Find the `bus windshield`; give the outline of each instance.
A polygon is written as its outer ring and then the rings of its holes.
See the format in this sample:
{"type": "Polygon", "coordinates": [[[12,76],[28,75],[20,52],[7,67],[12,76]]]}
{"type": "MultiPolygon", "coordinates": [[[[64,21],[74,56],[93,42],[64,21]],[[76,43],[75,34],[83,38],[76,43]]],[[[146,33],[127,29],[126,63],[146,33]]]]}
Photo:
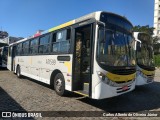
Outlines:
{"type": "Polygon", "coordinates": [[[137,55],[136,53],[137,57],[137,63],[141,65],[148,66],[154,66],[153,53],[153,47],[150,45],[146,43],[141,42],[143,43],[137,42],[137,55]]]}
{"type": "Polygon", "coordinates": [[[116,30],[115,31],[108,29],[105,30],[105,36],[106,34],[105,38],[102,37],[104,33],[104,30],[102,29],[100,29],[99,32],[98,49],[97,58],[99,63],[102,64],[109,66],[135,66],[134,54],[134,50],[133,48],[134,44],[134,40],[132,36],[132,34],[128,34],[124,32],[116,30]]]}

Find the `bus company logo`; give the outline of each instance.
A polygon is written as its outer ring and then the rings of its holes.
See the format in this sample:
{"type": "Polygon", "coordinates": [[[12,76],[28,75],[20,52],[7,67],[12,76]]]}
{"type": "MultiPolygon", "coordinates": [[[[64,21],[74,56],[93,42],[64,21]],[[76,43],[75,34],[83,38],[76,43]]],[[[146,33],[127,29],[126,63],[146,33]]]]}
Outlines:
{"type": "Polygon", "coordinates": [[[2,112],[2,117],[11,117],[11,112],[2,112]]]}

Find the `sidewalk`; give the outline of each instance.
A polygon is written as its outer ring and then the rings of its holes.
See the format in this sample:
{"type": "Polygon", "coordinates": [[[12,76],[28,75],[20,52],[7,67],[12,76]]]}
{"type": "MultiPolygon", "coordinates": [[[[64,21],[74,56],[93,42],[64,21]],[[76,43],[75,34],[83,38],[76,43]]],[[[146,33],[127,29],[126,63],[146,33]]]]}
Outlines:
{"type": "Polygon", "coordinates": [[[156,69],[155,74],[155,80],[156,80],[160,81],[160,69],[156,69]]]}

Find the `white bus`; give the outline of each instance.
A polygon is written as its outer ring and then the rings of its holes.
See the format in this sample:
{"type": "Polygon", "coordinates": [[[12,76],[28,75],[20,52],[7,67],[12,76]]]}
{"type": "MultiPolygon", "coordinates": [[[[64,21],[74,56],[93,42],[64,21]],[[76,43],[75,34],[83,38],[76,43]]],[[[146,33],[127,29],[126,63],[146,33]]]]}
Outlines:
{"type": "Polygon", "coordinates": [[[132,91],[135,87],[136,65],[135,66],[134,46],[135,42],[133,37],[132,30],[133,26],[126,18],[115,14],[106,12],[98,11],[79,18],[50,29],[44,32],[39,36],[28,39],[21,40],[17,42],[10,45],[9,52],[8,65],[8,69],[15,72],[19,78],[21,75],[26,76],[53,86],[55,90],[58,95],[64,95],[65,91],[72,91],[91,98],[96,99],[100,99],[107,98],[115,96],[132,91]]]}
{"type": "Polygon", "coordinates": [[[143,85],[151,83],[154,81],[155,69],[153,57],[154,53],[153,48],[153,43],[150,36],[148,34],[141,32],[134,32],[134,36],[136,41],[135,47],[136,53],[137,69],[136,85],[143,85]]]}
{"type": "Polygon", "coordinates": [[[2,46],[4,47],[0,47],[0,68],[7,68],[7,64],[8,52],[8,46],[2,46]]]}

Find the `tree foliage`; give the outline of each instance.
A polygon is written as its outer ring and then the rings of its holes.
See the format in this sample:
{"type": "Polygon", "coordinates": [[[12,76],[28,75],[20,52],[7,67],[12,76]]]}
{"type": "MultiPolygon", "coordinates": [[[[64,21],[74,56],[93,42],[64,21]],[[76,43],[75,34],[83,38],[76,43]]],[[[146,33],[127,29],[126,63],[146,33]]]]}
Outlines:
{"type": "Polygon", "coordinates": [[[154,35],[153,30],[154,32],[154,28],[153,27],[149,27],[149,25],[143,26],[137,25],[139,26],[135,26],[133,29],[134,32],[144,32],[150,35],[153,41],[154,54],[156,54],[154,56],[155,66],[160,66],[160,43],[157,41],[160,41],[160,38],[157,36],[152,36],[154,35]]]}
{"type": "Polygon", "coordinates": [[[158,36],[156,36],[152,37],[152,38],[154,46],[155,44],[159,44],[159,42],[158,42],[160,39],[158,36]]]}
{"type": "Polygon", "coordinates": [[[139,26],[134,26],[133,29],[134,32],[144,32],[152,36],[153,34],[154,28],[153,27],[149,27],[149,25],[143,26],[137,25],[139,26]]]}
{"type": "Polygon", "coordinates": [[[153,34],[154,28],[155,27],[149,27],[149,25],[143,26],[137,25],[139,26],[134,26],[133,28],[133,32],[144,32],[150,35],[153,41],[153,44],[157,44],[160,42],[158,42],[160,39],[158,36],[154,36],[153,38],[154,32],[153,34]]]}

